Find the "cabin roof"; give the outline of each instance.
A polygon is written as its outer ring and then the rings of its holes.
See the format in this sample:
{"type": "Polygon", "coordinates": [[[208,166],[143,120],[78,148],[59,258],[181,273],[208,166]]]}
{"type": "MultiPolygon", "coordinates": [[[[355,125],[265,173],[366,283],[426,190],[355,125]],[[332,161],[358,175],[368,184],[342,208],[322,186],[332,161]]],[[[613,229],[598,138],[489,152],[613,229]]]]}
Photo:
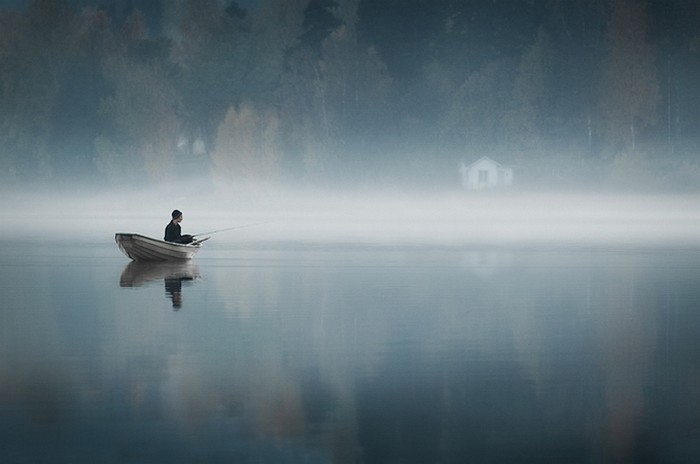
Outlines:
{"type": "Polygon", "coordinates": [[[469,169],[478,164],[484,161],[486,161],[494,164],[498,167],[502,167],[504,166],[500,163],[487,156],[482,156],[482,157],[475,161],[469,164],[464,165],[465,169],[469,169]]]}

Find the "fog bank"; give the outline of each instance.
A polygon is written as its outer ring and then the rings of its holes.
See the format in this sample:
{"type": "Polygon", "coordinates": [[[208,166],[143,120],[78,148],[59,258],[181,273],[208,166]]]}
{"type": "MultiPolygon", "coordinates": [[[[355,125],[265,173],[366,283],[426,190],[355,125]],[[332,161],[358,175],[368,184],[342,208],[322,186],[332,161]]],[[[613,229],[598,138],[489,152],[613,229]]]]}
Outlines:
{"type": "Polygon", "coordinates": [[[253,191],[190,193],[155,189],[131,194],[104,192],[90,194],[4,193],[4,197],[14,208],[6,213],[0,229],[5,237],[49,240],[75,237],[85,240],[112,240],[114,232],[132,232],[160,238],[172,210],[177,208],[184,212],[183,233],[197,234],[245,225],[239,229],[213,234],[211,240],[221,243],[285,242],[324,243],[359,243],[383,245],[446,245],[505,246],[516,245],[551,246],[700,246],[700,204],[698,195],[647,195],[499,194],[495,195],[382,193],[344,194],[321,191],[253,191]]]}

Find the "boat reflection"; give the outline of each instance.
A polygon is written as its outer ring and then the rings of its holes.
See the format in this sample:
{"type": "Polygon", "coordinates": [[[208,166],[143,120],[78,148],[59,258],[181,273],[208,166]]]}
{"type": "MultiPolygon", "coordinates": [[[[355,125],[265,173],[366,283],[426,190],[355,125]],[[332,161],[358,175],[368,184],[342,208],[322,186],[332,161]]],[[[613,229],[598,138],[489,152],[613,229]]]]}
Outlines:
{"type": "Polygon", "coordinates": [[[139,287],[155,281],[163,280],[165,288],[165,294],[172,302],[172,306],[176,310],[182,307],[183,300],[182,293],[182,287],[183,281],[194,281],[200,277],[198,267],[190,261],[176,262],[140,262],[132,261],[124,269],[120,277],[120,287],[139,287]]]}

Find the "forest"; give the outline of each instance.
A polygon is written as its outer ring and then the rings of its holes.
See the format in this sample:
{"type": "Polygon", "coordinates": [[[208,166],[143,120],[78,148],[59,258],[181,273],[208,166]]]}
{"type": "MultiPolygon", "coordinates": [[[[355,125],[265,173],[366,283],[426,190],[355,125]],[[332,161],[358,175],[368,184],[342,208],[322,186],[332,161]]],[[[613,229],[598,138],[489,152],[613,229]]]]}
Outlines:
{"type": "Polygon", "coordinates": [[[0,181],[4,186],[89,184],[135,186],[197,177],[228,185],[261,184],[444,189],[459,188],[458,167],[486,155],[515,168],[517,184],[523,188],[621,188],[692,191],[700,185],[700,4],[679,0],[265,0],[255,1],[187,0],[165,1],[33,0],[0,10],[0,181]]]}

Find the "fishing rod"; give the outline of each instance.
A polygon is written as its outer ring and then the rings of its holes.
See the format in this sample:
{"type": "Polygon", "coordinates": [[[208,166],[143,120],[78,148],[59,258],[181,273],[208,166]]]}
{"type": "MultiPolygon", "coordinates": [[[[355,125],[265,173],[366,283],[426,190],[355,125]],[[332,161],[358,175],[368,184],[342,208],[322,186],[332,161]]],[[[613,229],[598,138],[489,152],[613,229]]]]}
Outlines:
{"type": "Polygon", "coordinates": [[[261,222],[253,223],[221,229],[216,230],[202,233],[194,234],[191,236],[195,237],[205,235],[209,235],[222,232],[227,231],[245,228],[268,223],[273,221],[265,221],[261,222]]]}

